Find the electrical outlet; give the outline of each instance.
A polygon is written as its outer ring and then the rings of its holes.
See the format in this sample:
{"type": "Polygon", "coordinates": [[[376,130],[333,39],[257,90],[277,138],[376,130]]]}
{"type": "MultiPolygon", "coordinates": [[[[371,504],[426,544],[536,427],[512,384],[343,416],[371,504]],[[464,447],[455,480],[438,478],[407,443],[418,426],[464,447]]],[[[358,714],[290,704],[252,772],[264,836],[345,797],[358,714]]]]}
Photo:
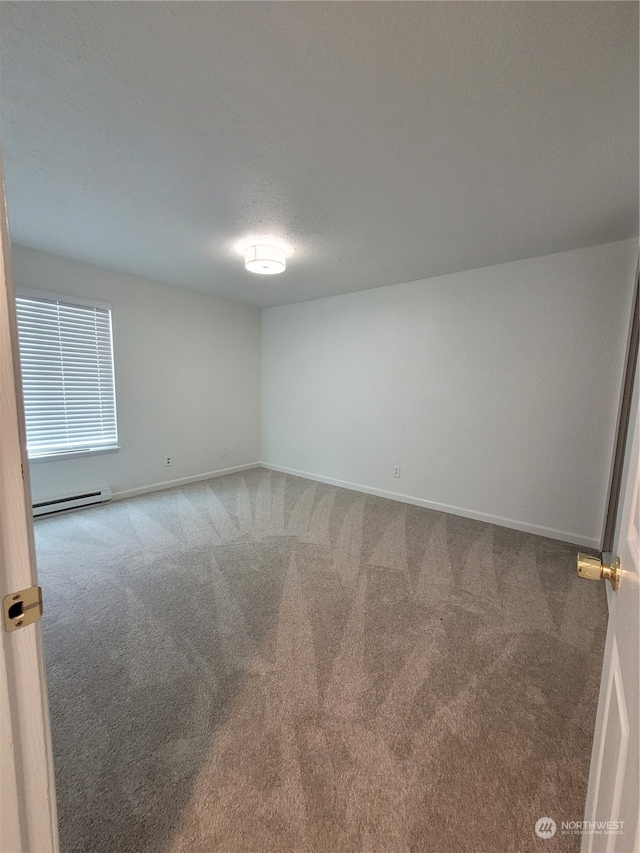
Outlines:
{"type": "Polygon", "coordinates": [[[227,455],[227,449],[226,447],[222,447],[221,452],[221,457],[226,457],[227,455]]]}
{"type": "Polygon", "coordinates": [[[165,459],[165,466],[167,466],[167,467],[172,465],[172,456],[166,456],[165,459]]]}
{"type": "Polygon", "coordinates": [[[394,478],[400,478],[401,476],[401,466],[394,466],[393,474],[394,478]]]}

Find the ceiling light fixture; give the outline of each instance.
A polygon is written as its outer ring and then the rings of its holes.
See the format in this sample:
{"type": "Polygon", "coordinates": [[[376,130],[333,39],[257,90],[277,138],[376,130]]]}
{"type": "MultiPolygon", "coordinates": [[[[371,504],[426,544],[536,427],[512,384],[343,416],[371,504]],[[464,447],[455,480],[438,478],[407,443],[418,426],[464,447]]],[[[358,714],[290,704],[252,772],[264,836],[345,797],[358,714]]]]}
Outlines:
{"type": "Polygon", "coordinates": [[[279,237],[263,234],[252,234],[235,243],[234,250],[244,257],[245,268],[249,271],[257,274],[270,275],[281,273],[286,269],[286,258],[294,253],[294,247],[279,237]]]}
{"type": "Polygon", "coordinates": [[[286,268],[286,254],[284,249],[278,246],[260,243],[246,247],[244,254],[245,264],[245,268],[252,273],[268,275],[277,274],[283,272],[286,268]]]}

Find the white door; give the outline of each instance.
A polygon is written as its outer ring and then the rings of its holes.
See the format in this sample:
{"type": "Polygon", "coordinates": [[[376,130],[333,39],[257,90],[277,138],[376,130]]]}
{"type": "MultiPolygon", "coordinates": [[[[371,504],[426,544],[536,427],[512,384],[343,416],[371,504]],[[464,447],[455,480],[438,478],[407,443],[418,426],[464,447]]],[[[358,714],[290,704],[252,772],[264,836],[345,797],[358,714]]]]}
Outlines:
{"type": "MultiPolygon", "coordinates": [[[[53,767],[40,621],[8,633],[0,626],[0,853],[55,853],[58,849],[57,822],[53,767]]],[[[10,593],[37,585],[31,515],[31,505],[17,352],[17,337],[2,172],[0,162],[0,600],[10,593]],[[25,482],[22,474],[24,464],[25,482]]]]}
{"type": "Polygon", "coordinates": [[[608,583],[609,619],[593,748],[583,831],[582,853],[640,853],[640,788],[639,777],[640,755],[640,711],[639,692],[640,670],[640,546],[639,501],[640,496],[638,384],[637,370],[628,442],[631,446],[627,461],[626,484],[623,477],[619,515],[621,520],[614,553],[620,557],[622,574],[618,591],[614,593],[608,583]]]}

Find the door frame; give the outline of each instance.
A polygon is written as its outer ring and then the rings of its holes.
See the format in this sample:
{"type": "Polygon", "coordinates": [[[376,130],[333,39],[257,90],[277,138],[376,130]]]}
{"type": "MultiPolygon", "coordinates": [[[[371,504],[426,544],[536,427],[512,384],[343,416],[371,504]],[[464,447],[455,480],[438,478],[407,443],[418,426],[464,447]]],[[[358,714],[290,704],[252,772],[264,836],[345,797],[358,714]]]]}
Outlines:
{"type": "MultiPolygon", "coordinates": [[[[2,740],[0,748],[0,853],[58,853],[59,848],[53,759],[41,627],[39,621],[9,633],[0,625],[0,717],[2,724],[2,740]]],[[[37,584],[30,487],[27,457],[14,296],[1,155],[0,156],[0,597],[37,584]]]]}
{"type": "Polygon", "coordinates": [[[627,445],[629,438],[634,388],[634,382],[637,369],[640,337],[640,253],[636,264],[635,291],[632,300],[632,310],[620,401],[615,445],[613,456],[608,499],[603,530],[601,551],[607,555],[612,555],[617,541],[619,521],[619,507],[624,496],[622,490],[627,445]]]}

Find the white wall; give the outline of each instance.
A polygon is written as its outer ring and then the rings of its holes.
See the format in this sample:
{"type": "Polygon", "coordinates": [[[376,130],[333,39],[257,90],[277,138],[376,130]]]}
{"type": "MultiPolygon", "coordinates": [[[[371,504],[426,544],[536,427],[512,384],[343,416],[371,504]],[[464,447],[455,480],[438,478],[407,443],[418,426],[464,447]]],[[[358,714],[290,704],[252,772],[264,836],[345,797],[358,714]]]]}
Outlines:
{"type": "Polygon", "coordinates": [[[34,501],[108,485],[117,493],[252,463],[259,460],[260,398],[260,311],[242,304],[133,277],[18,246],[12,246],[15,287],[33,288],[111,302],[120,452],[62,461],[39,461],[30,465],[34,501]],[[173,466],[164,467],[164,457],[173,456],[173,466]],[[227,447],[227,457],[221,457],[221,447],[227,447]]]}
{"type": "Polygon", "coordinates": [[[395,493],[414,502],[584,544],[599,545],[606,502],[638,241],[620,242],[262,311],[262,460],[269,465],[382,493],[395,493]],[[402,465],[402,479],[393,479],[392,467],[402,465]]]}
{"type": "Polygon", "coordinates": [[[15,284],[112,303],[120,449],[119,453],[30,465],[35,501],[105,485],[122,492],[262,461],[277,467],[585,544],[599,545],[608,483],[638,241],[631,240],[415,282],[265,310],[262,317],[262,451],[260,457],[260,311],[237,303],[140,279],[17,246],[12,247],[15,284]],[[396,464],[403,466],[401,480],[391,476],[396,464]],[[173,455],[173,467],[164,467],[164,456],[173,455]]]}

